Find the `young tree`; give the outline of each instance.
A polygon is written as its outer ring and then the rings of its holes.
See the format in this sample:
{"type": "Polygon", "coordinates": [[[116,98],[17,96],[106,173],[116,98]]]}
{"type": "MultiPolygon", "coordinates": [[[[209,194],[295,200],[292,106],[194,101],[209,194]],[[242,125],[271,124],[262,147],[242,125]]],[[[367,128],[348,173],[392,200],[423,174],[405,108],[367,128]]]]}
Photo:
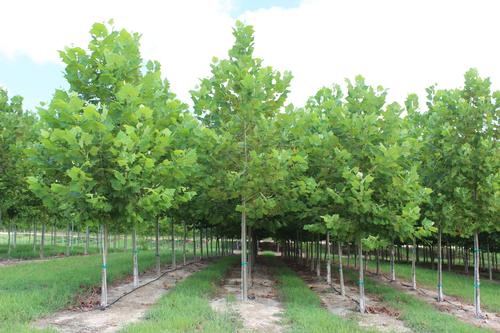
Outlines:
{"type": "Polygon", "coordinates": [[[442,90],[429,89],[427,123],[429,129],[425,132],[427,151],[430,156],[426,166],[429,174],[439,174],[442,180],[430,186],[436,187],[437,193],[433,200],[437,212],[443,220],[447,232],[464,237],[472,235],[474,239],[474,298],[476,316],[481,317],[479,277],[479,233],[498,230],[500,167],[499,130],[500,92],[491,92],[491,84],[489,79],[482,79],[476,70],[472,69],[465,73],[465,84],[462,89],[442,90]]]}
{"type": "MultiPolygon", "coordinates": [[[[44,192],[59,198],[60,208],[78,212],[84,220],[97,221],[103,230],[102,252],[102,291],[101,306],[107,306],[107,269],[108,231],[121,225],[133,226],[144,221],[150,211],[150,206],[158,197],[163,201],[158,207],[163,208],[171,202],[175,188],[170,187],[173,178],[184,173],[176,167],[178,162],[188,163],[193,161],[194,153],[176,149],[172,144],[172,131],[166,126],[159,127],[160,120],[175,118],[185,109],[185,105],[179,102],[169,90],[168,82],[161,80],[159,63],[149,61],[145,67],[139,52],[139,34],[131,34],[124,30],[109,32],[105,24],[95,24],[92,28],[89,52],[77,47],[65,49],[61,56],[66,65],[66,77],[70,85],[70,92],[57,90],[48,108],[39,112],[46,129],[42,131],[40,142],[33,155],[45,170],[58,170],[62,176],[54,181],[41,176],[30,178],[30,185],[35,193],[44,192]],[[51,156],[48,160],[43,156],[51,156]],[[164,182],[160,176],[166,177],[164,182]]],[[[137,279],[137,260],[134,260],[134,271],[137,279]]]]}
{"type": "Polygon", "coordinates": [[[226,180],[230,198],[239,200],[236,210],[241,212],[241,234],[242,300],[247,300],[247,218],[251,219],[250,224],[264,216],[275,205],[269,194],[269,185],[280,179],[282,171],[276,166],[284,156],[272,146],[272,141],[264,141],[270,137],[266,131],[285,102],[291,77],[288,72],[283,75],[269,67],[264,67],[261,60],[253,57],[254,45],[253,28],[238,22],[233,32],[235,43],[229,52],[229,58],[225,60],[215,59],[212,65],[212,77],[201,81],[200,88],[192,93],[195,111],[209,128],[213,128],[223,137],[224,155],[220,157],[226,162],[226,180]]]}

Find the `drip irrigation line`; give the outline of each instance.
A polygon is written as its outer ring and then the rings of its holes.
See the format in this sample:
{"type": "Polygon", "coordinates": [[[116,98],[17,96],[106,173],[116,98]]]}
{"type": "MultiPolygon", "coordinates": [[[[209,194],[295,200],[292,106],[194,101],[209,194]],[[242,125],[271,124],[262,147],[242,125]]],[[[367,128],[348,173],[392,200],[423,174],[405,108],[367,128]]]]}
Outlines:
{"type": "Polygon", "coordinates": [[[154,282],[165,276],[167,274],[181,269],[199,262],[200,261],[192,261],[187,263],[185,264],[187,265],[182,265],[178,266],[175,268],[167,270],[162,273],[157,277],[137,287],[136,287],[120,296],[112,302],[105,306],[102,306],[98,308],[103,311],[107,309],[122,299],[126,296],[129,295],[137,290],[154,282]]]}

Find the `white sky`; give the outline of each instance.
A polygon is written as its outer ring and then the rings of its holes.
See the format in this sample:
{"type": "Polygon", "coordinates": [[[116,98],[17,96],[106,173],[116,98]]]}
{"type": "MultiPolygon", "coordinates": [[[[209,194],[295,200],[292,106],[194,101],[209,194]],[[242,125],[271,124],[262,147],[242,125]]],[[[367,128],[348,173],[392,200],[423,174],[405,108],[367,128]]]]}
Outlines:
{"type": "MultiPolygon", "coordinates": [[[[369,83],[390,88],[390,100],[403,101],[407,93],[415,92],[424,97],[424,88],[436,82],[442,87],[461,86],[463,73],[470,67],[478,68],[482,76],[490,76],[496,88],[500,83],[500,1],[488,0],[463,1],[457,0],[348,0],[303,0],[299,7],[261,9],[244,13],[238,18],[254,26],[256,31],[256,54],[264,59],[265,63],[281,70],[291,70],[294,76],[290,101],[299,106],[321,86],[339,83],[358,74],[364,75],[369,83]]],[[[186,102],[190,101],[189,90],[194,88],[200,78],[209,74],[209,64],[213,56],[224,57],[233,42],[231,32],[235,19],[230,15],[231,0],[186,0],[172,1],[90,0],[86,1],[54,0],[48,1],[16,0],[2,2],[0,13],[0,53],[9,57],[25,55],[40,63],[59,62],[57,51],[70,44],[86,46],[91,23],[113,18],[117,27],[139,32],[143,35],[142,48],[144,59],[159,59],[174,91],[186,102]]]]}

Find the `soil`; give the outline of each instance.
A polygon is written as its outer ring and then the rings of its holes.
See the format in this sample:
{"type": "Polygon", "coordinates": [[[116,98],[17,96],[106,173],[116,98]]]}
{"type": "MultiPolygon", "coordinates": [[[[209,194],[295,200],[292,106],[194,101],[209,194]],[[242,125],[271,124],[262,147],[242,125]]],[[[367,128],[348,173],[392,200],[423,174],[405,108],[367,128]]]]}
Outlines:
{"type": "Polygon", "coordinates": [[[79,300],[79,306],[56,313],[33,323],[35,328],[55,328],[58,332],[71,333],[86,333],[95,332],[106,333],[115,332],[127,325],[139,321],[150,307],[163,295],[179,281],[200,270],[206,266],[206,262],[198,262],[179,267],[177,270],[167,272],[168,268],[164,270],[165,274],[160,279],[152,281],[158,277],[153,270],[140,277],[140,287],[135,291],[130,277],[125,280],[115,284],[108,288],[108,299],[110,304],[119,299],[118,301],[104,310],[99,309],[99,289],[84,299],[79,300]]]}
{"type": "Polygon", "coordinates": [[[412,332],[399,317],[400,313],[395,309],[389,307],[374,295],[365,295],[366,303],[366,314],[360,315],[358,304],[359,296],[357,287],[347,284],[345,286],[346,297],[339,295],[340,287],[335,281],[329,286],[324,277],[318,277],[308,269],[294,265],[291,266],[307,284],[311,290],[315,291],[319,296],[323,305],[333,314],[348,318],[358,322],[359,326],[374,329],[381,332],[412,332]]]}
{"type": "Polygon", "coordinates": [[[239,266],[235,266],[229,273],[224,280],[220,288],[216,298],[211,301],[211,305],[214,310],[221,313],[237,313],[242,323],[242,328],[237,332],[255,332],[278,333],[283,332],[283,327],[280,322],[283,308],[278,298],[276,286],[277,282],[272,273],[272,268],[265,258],[259,258],[254,267],[255,269],[252,275],[252,281],[249,287],[248,294],[249,301],[241,302],[241,295],[240,286],[241,280],[240,275],[241,271],[239,266]]]}
{"type": "MultiPolygon", "coordinates": [[[[474,306],[463,301],[456,297],[445,295],[445,302],[437,302],[437,291],[427,289],[419,287],[415,290],[412,290],[410,282],[398,279],[392,282],[384,275],[377,275],[373,273],[369,273],[370,277],[381,283],[386,284],[412,295],[431,304],[441,311],[448,313],[465,322],[469,323],[478,327],[491,329],[497,332],[500,332],[500,313],[493,313],[482,310],[484,318],[480,319],[476,318],[474,306]]],[[[418,276],[417,278],[417,285],[418,283],[418,276]]]]}

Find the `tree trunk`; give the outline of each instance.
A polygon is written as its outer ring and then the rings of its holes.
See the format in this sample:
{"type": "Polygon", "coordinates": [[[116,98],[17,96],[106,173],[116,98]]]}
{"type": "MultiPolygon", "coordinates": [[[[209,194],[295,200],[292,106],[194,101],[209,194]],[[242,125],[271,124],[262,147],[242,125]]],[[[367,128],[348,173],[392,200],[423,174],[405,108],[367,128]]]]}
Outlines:
{"type": "Polygon", "coordinates": [[[358,239],[358,247],[359,253],[358,251],[359,265],[359,282],[358,280],[359,288],[359,304],[360,312],[363,313],[365,312],[365,300],[364,279],[364,272],[363,257],[362,244],[362,240],[360,236],[358,239]]]}
{"type": "Polygon", "coordinates": [[[390,262],[390,281],[393,282],[396,280],[395,271],[395,248],[394,244],[391,245],[390,262]]]}
{"type": "Polygon", "coordinates": [[[331,265],[330,240],[330,233],[328,230],[326,234],[327,259],[327,282],[330,286],[331,282],[331,265]]]}
{"type": "Polygon", "coordinates": [[[200,260],[204,259],[203,258],[203,250],[204,252],[203,244],[203,230],[204,229],[200,228],[200,237],[199,235],[200,243],[200,260]]]}
{"type": "Polygon", "coordinates": [[[42,223],[41,228],[41,232],[40,249],[40,258],[42,259],[44,258],[44,254],[45,236],[45,223],[42,223]]]}
{"type": "Polygon", "coordinates": [[[493,280],[492,267],[492,259],[489,245],[489,241],[488,240],[487,247],[487,258],[488,264],[489,280],[491,281],[493,280]]]}
{"type": "Polygon", "coordinates": [[[444,300],[442,284],[442,233],[442,229],[440,226],[438,234],[438,286],[437,284],[438,289],[437,291],[438,295],[437,302],[441,302],[444,300]]]}
{"type": "Polygon", "coordinates": [[[193,227],[192,233],[193,243],[193,259],[195,262],[197,258],[196,257],[197,254],[196,249],[197,251],[196,246],[196,234],[195,230],[197,230],[193,227]]]}
{"type": "Polygon", "coordinates": [[[34,224],[33,229],[34,227],[33,234],[33,252],[36,256],[37,239],[37,224],[35,221],[34,224]]]}
{"type": "Polygon", "coordinates": [[[103,232],[105,235],[104,240],[102,243],[102,260],[101,281],[102,281],[101,288],[101,306],[103,307],[107,306],[108,302],[107,287],[107,253],[108,251],[107,246],[108,248],[107,239],[107,226],[105,223],[103,226],[103,232]]]}
{"type": "Polygon", "coordinates": [[[376,275],[379,275],[380,271],[380,249],[377,249],[376,252],[376,275]]]}
{"type": "Polygon", "coordinates": [[[478,234],[479,233],[475,232],[474,237],[474,298],[475,314],[478,318],[482,317],[481,313],[480,304],[480,286],[479,263],[479,243],[478,234]]]}
{"type": "Polygon", "coordinates": [[[320,244],[320,235],[318,232],[317,238],[316,255],[317,253],[316,260],[316,273],[317,277],[320,277],[321,275],[321,263],[320,244]]]}
{"type": "Polygon", "coordinates": [[[14,227],[13,236],[13,244],[12,244],[14,249],[16,248],[17,244],[17,226],[14,222],[13,229],[14,227]]]}
{"type": "Polygon", "coordinates": [[[157,218],[156,223],[155,243],[155,252],[156,268],[157,274],[160,275],[161,273],[161,263],[159,242],[160,234],[160,220],[161,219],[157,218]]]}
{"type": "Polygon", "coordinates": [[[138,255],[137,244],[137,240],[136,227],[134,226],[132,237],[133,257],[133,284],[134,288],[138,287],[139,283],[138,262],[138,258],[137,253],[138,255]]]}
{"type": "Polygon", "coordinates": [[[469,271],[469,251],[467,247],[464,247],[464,269],[466,274],[468,275],[469,271]]]}
{"type": "Polygon", "coordinates": [[[127,235],[125,232],[124,237],[124,244],[123,251],[126,252],[127,252],[127,248],[128,244],[127,244],[128,242],[127,235]]]}
{"type": "Polygon", "coordinates": [[[412,255],[412,289],[415,290],[417,289],[416,278],[416,241],[414,238],[413,242],[412,255]]]}
{"type": "Polygon", "coordinates": [[[70,227],[69,222],[67,226],[66,239],[66,251],[65,255],[68,256],[70,255],[70,227]]]}
{"type": "Polygon", "coordinates": [[[89,226],[87,225],[86,227],[86,231],[84,251],[84,255],[88,255],[89,247],[90,235],[89,230],[89,226]]]}
{"type": "Polygon", "coordinates": [[[186,253],[186,249],[187,233],[187,226],[185,220],[184,223],[184,231],[183,248],[183,265],[186,265],[187,261],[186,253]]]}
{"type": "Polygon", "coordinates": [[[247,260],[246,237],[246,202],[247,201],[243,200],[243,208],[241,218],[241,293],[242,301],[247,301],[247,260]]]}
{"type": "Polygon", "coordinates": [[[175,227],[174,220],[172,217],[171,230],[172,249],[172,265],[173,269],[176,269],[176,258],[175,239],[175,227]]]}
{"type": "Polygon", "coordinates": [[[345,296],[345,289],[343,273],[342,260],[342,245],[340,241],[337,242],[338,248],[339,266],[339,281],[341,293],[342,296],[345,296]]]}
{"type": "Polygon", "coordinates": [[[11,251],[11,223],[9,222],[7,227],[8,231],[7,230],[8,236],[8,254],[10,257],[11,251]]]}

